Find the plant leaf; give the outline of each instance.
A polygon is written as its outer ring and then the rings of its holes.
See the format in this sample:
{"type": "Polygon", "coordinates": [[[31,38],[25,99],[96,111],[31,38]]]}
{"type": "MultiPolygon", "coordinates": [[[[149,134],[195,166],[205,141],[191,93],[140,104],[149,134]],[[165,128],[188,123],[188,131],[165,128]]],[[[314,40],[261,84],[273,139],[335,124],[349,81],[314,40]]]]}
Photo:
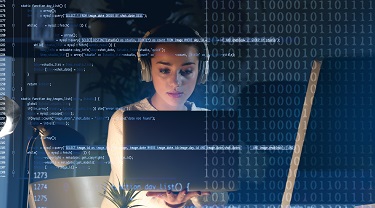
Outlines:
{"type": "Polygon", "coordinates": [[[144,205],[133,205],[132,206],[133,202],[139,200],[134,198],[143,190],[137,190],[132,188],[127,191],[126,190],[126,185],[125,181],[121,184],[120,180],[117,177],[118,181],[118,189],[115,185],[108,181],[104,184],[104,189],[105,193],[100,193],[101,196],[103,196],[114,204],[116,207],[121,208],[129,208],[142,206],[144,205]]]}

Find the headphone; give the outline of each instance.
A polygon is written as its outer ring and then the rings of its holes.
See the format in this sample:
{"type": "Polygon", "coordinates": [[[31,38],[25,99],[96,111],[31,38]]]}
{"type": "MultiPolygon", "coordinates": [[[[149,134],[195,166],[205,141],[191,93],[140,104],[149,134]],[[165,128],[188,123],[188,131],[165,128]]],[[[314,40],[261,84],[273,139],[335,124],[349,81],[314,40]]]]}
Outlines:
{"type": "MultiPolygon", "coordinates": [[[[164,26],[158,26],[148,31],[144,36],[138,46],[137,53],[137,57],[140,68],[140,75],[141,81],[149,82],[152,81],[151,70],[151,58],[149,57],[142,57],[141,53],[143,41],[151,35],[158,31],[158,29],[164,26]]],[[[208,75],[209,71],[209,52],[207,44],[199,34],[197,31],[189,27],[188,28],[190,29],[194,32],[197,37],[201,39],[201,43],[203,43],[204,47],[205,54],[205,59],[203,62],[199,56],[198,73],[197,84],[204,84],[207,80],[208,75]]]]}

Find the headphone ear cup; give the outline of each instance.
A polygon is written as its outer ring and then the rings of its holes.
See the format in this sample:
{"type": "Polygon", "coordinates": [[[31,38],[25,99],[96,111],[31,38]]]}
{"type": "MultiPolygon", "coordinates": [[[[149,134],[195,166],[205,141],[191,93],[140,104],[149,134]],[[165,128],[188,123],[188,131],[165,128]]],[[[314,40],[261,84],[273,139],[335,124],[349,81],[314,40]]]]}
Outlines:
{"type": "MultiPolygon", "coordinates": [[[[142,41],[141,41],[138,46],[137,53],[138,63],[139,63],[138,65],[140,69],[138,69],[139,73],[139,77],[141,81],[149,82],[152,81],[151,72],[151,61],[146,58],[142,58],[141,55],[142,41]]],[[[146,33],[143,38],[147,38],[151,33],[152,30],[147,32],[146,33]]]]}
{"type": "Polygon", "coordinates": [[[151,64],[147,61],[141,59],[139,62],[140,67],[141,69],[139,70],[140,72],[141,81],[149,82],[152,81],[151,70],[151,66],[150,66],[151,64]]]}
{"type": "Polygon", "coordinates": [[[138,78],[140,82],[144,81],[143,78],[142,66],[140,61],[139,60],[137,66],[138,74],[138,78]]]}
{"type": "Polygon", "coordinates": [[[207,80],[209,69],[208,61],[200,61],[199,66],[200,71],[198,75],[199,75],[197,82],[197,84],[205,84],[205,83],[207,80]]]}
{"type": "Polygon", "coordinates": [[[204,73],[205,67],[204,69],[205,65],[204,67],[204,61],[199,61],[199,72],[198,76],[199,75],[198,77],[197,84],[204,84],[205,82],[204,77],[204,73]]]}
{"type": "MultiPolygon", "coordinates": [[[[207,43],[205,42],[203,42],[205,54],[204,55],[204,61],[201,61],[200,67],[201,71],[200,82],[201,84],[205,84],[206,80],[207,82],[209,71],[209,60],[210,56],[207,43]]],[[[198,32],[195,33],[200,37],[198,32]]]]}
{"type": "Polygon", "coordinates": [[[200,84],[205,84],[205,83],[207,79],[207,74],[206,76],[203,72],[202,74],[200,84]]]}

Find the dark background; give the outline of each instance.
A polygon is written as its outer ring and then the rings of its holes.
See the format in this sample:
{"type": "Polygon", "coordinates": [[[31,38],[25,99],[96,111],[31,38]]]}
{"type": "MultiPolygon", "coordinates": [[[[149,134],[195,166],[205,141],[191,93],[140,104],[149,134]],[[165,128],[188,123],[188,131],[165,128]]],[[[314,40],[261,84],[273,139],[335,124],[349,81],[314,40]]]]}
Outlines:
{"type": "MultiPolygon", "coordinates": [[[[23,167],[27,142],[32,133],[29,117],[39,112],[27,109],[28,102],[20,99],[28,97],[70,97],[83,99],[63,102],[73,110],[64,111],[64,116],[74,116],[95,118],[88,121],[60,121],[59,123],[75,129],[83,135],[88,145],[105,145],[109,118],[116,108],[136,101],[150,94],[152,86],[138,81],[137,63],[135,57],[47,57],[42,55],[55,53],[56,39],[65,33],[74,33],[86,37],[141,37],[148,29],[165,22],[177,22],[188,25],[199,31],[201,35],[215,40],[224,37],[275,37],[278,41],[274,43],[225,43],[213,41],[208,44],[211,53],[209,81],[206,86],[198,86],[191,100],[208,109],[233,109],[239,111],[242,128],[239,132],[243,145],[268,145],[272,144],[293,145],[303,102],[305,91],[313,60],[317,58],[328,64],[323,67],[322,76],[326,78],[319,92],[324,92],[316,102],[316,114],[311,118],[318,127],[309,127],[306,143],[305,158],[300,167],[300,186],[296,188],[292,204],[374,204],[372,184],[373,180],[373,112],[373,29],[374,25],[373,2],[369,0],[289,1],[285,0],[275,1],[252,0],[242,1],[197,1],[134,2],[126,1],[80,1],[76,4],[69,1],[20,1],[15,4],[14,11],[7,6],[7,17],[15,16],[14,20],[7,18],[7,38],[14,38],[15,48],[10,39],[6,46],[6,55],[14,57],[14,98],[23,110],[23,119],[14,133],[17,139],[11,141],[17,152],[13,169],[16,174],[9,177],[10,186],[7,193],[23,193],[23,167]],[[32,28],[27,26],[31,21],[31,8],[20,8],[24,4],[55,4],[67,6],[56,10],[57,15],[72,12],[139,12],[147,14],[148,18],[125,21],[109,19],[77,19],[72,28],[55,28],[53,40],[44,42],[49,47],[42,49],[33,46],[41,40],[31,40],[32,28]],[[36,71],[40,63],[76,63],[75,72],[36,71]],[[299,97],[292,105],[277,105],[278,97],[286,102],[288,95],[292,98],[299,97]],[[293,87],[293,93],[285,92],[288,85],[293,87]],[[289,121],[293,124],[291,128],[285,127],[289,121]],[[27,83],[40,83],[36,87],[27,83]],[[284,90],[276,91],[281,84],[284,90]],[[10,27],[15,23],[14,32],[10,27]],[[294,113],[289,116],[289,108],[294,113]],[[315,141],[316,149],[310,141],[315,141]],[[338,72],[342,77],[336,79],[338,72]],[[301,91],[294,90],[297,85],[301,91]],[[92,98],[101,98],[95,102],[92,98]],[[101,107],[107,108],[93,111],[101,107]],[[276,125],[282,122],[283,126],[276,125]]],[[[242,156],[243,168],[237,172],[241,177],[242,191],[231,195],[231,204],[280,204],[292,151],[244,151],[242,156]],[[276,178],[272,173],[279,174],[276,178]]],[[[76,171],[48,168],[50,178],[95,175],[106,175],[110,172],[105,151],[94,153],[106,157],[101,164],[89,167],[81,165],[76,171]]],[[[9,207],[19,207],[26,195],[8,194],[9,207]]],[[[115,49],[128,48],[134,50],[138,45],[134,43],[121,45],[115,49]]],[[[67,18],[56,18],[55,23],[66,24],[67,18]]],[[[59,102],[50,102],[50,107],[59,102]]]]}

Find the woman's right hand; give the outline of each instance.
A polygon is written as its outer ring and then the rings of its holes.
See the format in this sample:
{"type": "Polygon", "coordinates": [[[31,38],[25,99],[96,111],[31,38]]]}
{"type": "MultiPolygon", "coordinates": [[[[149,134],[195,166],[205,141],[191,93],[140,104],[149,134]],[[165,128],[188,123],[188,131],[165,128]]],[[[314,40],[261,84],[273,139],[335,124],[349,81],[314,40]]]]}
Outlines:
{"type": "Polygon", "coordinates": [[[181,191],[176,193],[175,193],[169,190],[165,192],[148,192],[147,191],[146,196],[151,197],[155,197],[163,200],[168,207],[176,208],[183,207],[188,200],[195,197],[205,195],[210,195],[210,192],[193,191],[189,192],[185,189],[181,191]]]}

